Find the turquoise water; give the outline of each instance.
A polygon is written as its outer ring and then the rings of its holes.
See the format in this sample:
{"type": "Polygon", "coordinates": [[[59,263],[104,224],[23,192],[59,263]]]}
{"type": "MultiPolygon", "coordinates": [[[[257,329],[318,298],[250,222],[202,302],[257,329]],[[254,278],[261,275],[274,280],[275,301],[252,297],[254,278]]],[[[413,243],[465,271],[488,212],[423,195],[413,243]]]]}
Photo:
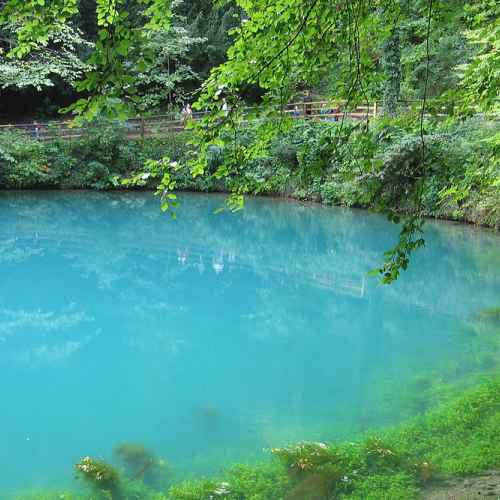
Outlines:
{"type": "Polygon", "coordinates": [[[398,229],[379,216],[362,212],[259,199],[248,200],[244,212],[212,214],[224,201],[221,196],[185,195],[176,221],[159,212],[158,201],[148,194],[49,193],[0,193],[0,357],[2,408],[0,415],[0,490],[4,496],[18,489],[65,486],[72,483],[73,465],[85,454],[111,459],[113,447],[122,442],[141,442],[168,460],[175,476],[216,472],[234,461],[260,459],[268,455],[263,449],[305,439],[326,441],[354,436],[371,428],[397,423],[433,405],[452,384],[465,384],[497,368],[500,358],[499,332],[479,315],[481,309],[500,306],[500,238],[494,233],[446,223],[427,224],[427,247],[416,255],[410,269],[394,286],[382,287],[364,274],[379,263],[382,252],[392,245],[398,229]]]}

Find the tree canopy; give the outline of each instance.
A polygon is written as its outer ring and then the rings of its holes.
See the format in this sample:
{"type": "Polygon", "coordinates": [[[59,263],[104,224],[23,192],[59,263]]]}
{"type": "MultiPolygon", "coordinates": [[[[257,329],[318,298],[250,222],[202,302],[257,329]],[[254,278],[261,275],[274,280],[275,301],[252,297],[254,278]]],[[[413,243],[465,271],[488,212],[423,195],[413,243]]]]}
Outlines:
{"type": "MultiPolygon", "coordinates": [[[[207,114],[193,126],[193,140],[199,148],[189,164],[193,176],[204,175],[215,147],[226,151],[214,174],[218,177],[238,177],[242,162],[263,155],[275,137],[291,126],[291,121],[282,111],[303,89],[322,89],[322,93],[344,103],[344,110],[377,100],[381,102],[385,116],[396,118],[402,99],[418,101],[420,141],[419,164],[410,177],[399,171],[403,188],[397,196],[411,199],[413,215],[403,221],[400,241],[387,255],[387,261],[379,271],[391,282],[408,263],[409,253],[423,244],[421,236],[421,198],[427,175],[426,118],[429,111],[453,105],[457,114],[499,112],[500,69],[499,48],[500,6],[493,0],[417,0],[413,2],[402,0],[244,0],[213,2],[166,0],[102,0],[79,2],[75,0],[1,0],[0,27],[10,35],[1,63],[7,70],[3,86],[12,85],[21,67],[31,62],[34,86],[46,85],[49,72],[71,81],[80,97],[65,110],[73,112],[79,122],[103,116],[123,119],[169,100],[174,90],[179,98],[186,100],[196,80],[203,81],[194,106],[207,114]],[[261,125],[250,142],[238,139],[250,119],[258,119],[261,125]],[[72,43],[57,51],[58,35],[65,31],[72,43]],[[245,106],[258,89],[259,105],[250,114],[245,106]],[[85,46],[84,55],[77,63],[74,55],[78,45],[85,46]],[[89,41],[79,40],[78,22],[88,35],[89,41]],[[40,62],[45,65],[45,73],[39,71],[40,62]],[[181,89],[180,82],[192,82],[181,89]]],[[[376,162],[368,159],[347,174],[368,183],[382,179],[376,162]]],[[[166,204],[172,197],[168,161],[147,164],[149,169],[165,174],[160,189],[166,204]]],[[[252,191],[245,182],[236,182],[228,203],[233,210],[242,207],[244,193],[252,191]]],[[[384,199],[376,200],[379,191],[373,189],[374,205],[397,223],[401,218],[384,199]]],[[[330,140],[337,146],[348,142],[353,127],[341,126],[330,140]]],[[[369,122],[357,124],[368,130],[369,122]]]]}
{"type": "Polygon", "coordinates": [[[184,20],[182,37],[188,35],[197,40],[204,38],[207,43],[193,48],[189,57],[203,77],[215,66],[204,85],[199,107],[207,107],[219,96],[221,86],[227,95],[242,97],[247,86],[256,85],[265,92],[265,102],[279,103],[290,98],[299,88],[316,86],[327,80],[330,94],[353,103],[389,95],[388,88],[392,86],[394,97],[399,97],[402,91],[409,97],[437,96],[457,85],[462,91],[453,97],[472,100],[486,110],[499,105],[495,92],[498,87],[498,30],[499,8],[496,2],[489,0],[474,2],[463,0],[419,0],[410,3],[404,0],[355,0],[351,2],[322,0],[280,0],[271,3],[261,0],[222,1],[217,5],[210,2],[167,0],[103,0],[79,2],[75,0],[3,0],[0,4],[0,26],[8,35],[3,37],[4,60],[11,63],[50,46],[50,52],[75,52],[74,44],[86,43],[68,36],[68,47],[57,49],[57,37],[61,30],[82,29],[88,41],[94,44],[83,53],[86,69],[76,88],[87,96],[73,107],[74,111],[92,117],[98,112],[123,116],[138,104],[137,85],[147,68],[158,64],[158,54],[154,52],[156,32],[175,31],[174,13],[184,20]]]}

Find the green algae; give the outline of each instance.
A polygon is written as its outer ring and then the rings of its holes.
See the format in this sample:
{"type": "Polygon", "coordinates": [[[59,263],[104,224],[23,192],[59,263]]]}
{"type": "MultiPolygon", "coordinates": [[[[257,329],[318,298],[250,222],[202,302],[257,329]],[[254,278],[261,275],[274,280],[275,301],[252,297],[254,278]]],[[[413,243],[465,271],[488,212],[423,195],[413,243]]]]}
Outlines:
{"type": "MultiPolygon", "coordinates": [[[[350,443],[300,443],[270,450],[275,459],[267,463],[233,466],[218,477],[190,480],[175,484],[161,491],[150,489],[140,481],[127,481],[116,469],[101,461],[82,459],[76,470],[86,469],[82,475],[91,488],[90,494],[57,493],[43,492],[18,496],[16,500],[100,500],[106,498],[119,498],[125,500],[207,500],[217,498],[233,500],[328,500],[333,498],[410,500],[418,497],[421,489],[444,478],[471,475],[500,466],[500,376],[495,376],[461,395],[401,425],[350,443]]],[[[144,450],[132,447],[144,458],[144,450]]]]}
{"type": "Polygon", "coordinates": [[[493,307],[489,308],[486,308],[479,311],[477,315],[480,319],[497,323],[500,323],[500,307],[493,307]]]}

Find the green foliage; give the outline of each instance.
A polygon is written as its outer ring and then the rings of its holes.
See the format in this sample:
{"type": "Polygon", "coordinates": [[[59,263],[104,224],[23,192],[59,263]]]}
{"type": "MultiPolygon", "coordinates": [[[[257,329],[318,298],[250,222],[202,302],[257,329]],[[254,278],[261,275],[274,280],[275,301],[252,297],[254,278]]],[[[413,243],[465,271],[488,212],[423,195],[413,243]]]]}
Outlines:
{"type": "Polygon", "coordinates": [[[243,464],[232,466],[226,474],[225,479],[228,485],[227,488],[232,492],[230,498],[235,500],[243,498],[250,500],[266,500],[272,498],[277,500],[285,497],[289,481],[287,477],[283,474],[283,468],[273,463],[265,463],[256,465],[247,465],[243,464]]]}
{"type": "Polygon", "coordinates": [[[86,62],[92,69],[87,71],[84,79],[75,84],[78,91],[87,93],[87,97],[83,97],[64,110],[75,112],[79,121],[92,121],[102,115],[114,119],[123,119],[134,114],[140,99],[137,95],[139,83],[136,76],[145,73],[154,63],[153,47],[147,43],[151,36],[158,31],[165,30],[170,27],[171,12],[169,0],[137,0],[137,6],[143,14],[139,17],[131,15],[132,6],[129,1],[125,8],[123,0],[96,0],[97,36],[95,47],[86,62]]]}
{"type": "Polygon", "coordinates": [[[162,158],[166,150],[171,152],[172,157],[179,157],[186,146],[181,137],[140,140],[126,140],[126,128],[116,124],[96,123],[87,128],[81,137],[70,140],[39,141],[26,134],[11,132],[0,133],[0,188],[39,188],[43,187],[70,188],[111,189],[122,186],[121,180],[142,169],[148,158],[162,158]]]}
{"type": "Polygon", "coordinates": [[[441,473],[460,475],[476,473],[500,465],[500,443],[495,438],[500,428],[500,382],[497,378],[470,391],[458,399],[448,403],[441,408],[431,411],[426,415],[417,419],[400,431],[396,430],[387,434],[386,439],[392,446],[403,449],[411,459],[425,458],[436,466],[441,473]]]}
{"type": "MultiPolygon", "coordinates": [[[[0,48],[0,87],[4,89],[10,87],[21,89],[32,87],[39,91],[44,87],[53,87],[57,81],[63,81],[73,85],[91,68],[80,59],[79,54],[92,48],[92,44],[85,40],[80,31],[62,23],[52,30],[45,40],[41,41],[35,48],[31,50],[28,56],[22,59],[16,59],[5,57],[0,48]]],[[[16,36],[16,26],[9,27],[5,30],[4,37],[14,40],[16,36]]]]}
{"type": "Polygon", "coordinates": [[[405,119],[377,121],[367,133],[358,123],[297,123],[290,131],[271,142],[269,149],[260,158],[252,160],[243,171],[246,181],[249,177],[256,180],[255,187],[258,192],[280,192],[274,189],[276,174],[280,170],[281,188],[288,187],[286,193],[295,196],[301,192],[305,198],[321,200],[328,203],[369,207],[388,213],[395,222],[400,222],[395,212],[416,211],[411,198],[422,191],[422,212],[428,215],[454,217],[490,224],[496,218],[495,211],[485,212],[477,202],[478,198],[488,200],[492,197],[491,205],[496,206],[494,202],[498,192],[497,185],[499,181],[498,152],[494,142],[498,132],[498,123],[479,118],[462,122],[454,121],[428,124],[428,131],[424,137],[426,160],[426,178],[422,185],[422,141],[411,114],[405,119]],[[283,150],[292,152],[288,157],[282,154],[283,150]]]}
{"type": "Polygon", "coordinates": [[[236,465],[232,467],[218,480],[211,480],[207,479],[186,481],[172,486],[168,491],[167,500],[211,500],[217,498],[223,498],[229,500],[267,500],[271,499],[275,500],[286,499],[288,480],[282,468],[273,464],[265,463],[256,465],[236,465]]]}
{"type": "Polygon", "coordinates": [[[0,26],[5,25],[11,26],[17,25],[16,33],[17,43],[10,47],[9,56],[14,57],[21,58],[28,54],[34,49],[47,43],[52,35],[60,29],[61,25],[65,23],[78,12],[77,0],[56,0],[49,2],[42,0],[10,0],[2,3],[0,14],[0,26]]]}
{"type": "Polygon", "coordinates": [[[186,27],[190,35],[195,38],[203,38],[205,42],[192,46],[188,55],[189,63],[204,81],[211,69],[225,62],[227,50],[232,43],[231,30],[239,25],[242,13],[234,1],[226,1],[223,6],[213,0],[189,0],[181,3],[176,10],[185,20],[186,27]]]}
{"type": "Polygon", "coordinates": [[[70,491],[31,491],[33,492],[20,493],[15,495],[14,500],[62,500],[60,499],[69,500],[88,500],[88,495],[84,493],[78,493],[70,491]]]}
{"type": "MultiPolygon", "coordinates": [[[[400,23],[401,39],[402,99],[422,99],[427,88],[427,96],[432,98],[443,97],[445,93],[456,88],[460,78],[455,66],[466,62],[470,55],[472,50],[468,43],[464,33],[465,26],[464,19],[464,6],[467,2],[459,0],[447,2],[433,2],[430,37],[427,39],[428,20],[420,13],[420,4],[425,2],[408,3],[407,7],[408,11],[400,23]],[[429,79],[425,78],[429,69],[429,79]]],[[[447,101],[440,101],[439,106],[445,105],[447,101]]]]}
{"type": "Polygon", "coordinates": [[[57,182],[49,165],[49,159],[48,152],[41,142],[28,138],[22,134],[11,132],[0,134],[0,185],[18,188],[48,187],[52,186],[57,182]]]}
{"type": "Polygon", "coordinates": [[[338,492],[347,490],[352,480],[350,477],[352,469],[348,455],[333,447],[322,443],[313,443],[305,442],[282,448],[274,448],[270,451],[281,460],[285,465],[293,483],[291,498],[300,498],[309,491],[311,496],[316,498],[326,498],[338,492]]]}
{"type": "Polygon", "coordinates": [[[206,40],[200,36],[196,37],[192,36],[187,28],[183,26],[183,21],[174,15],[171,28],[167,29],[153,31],[144,43],[145,50],[151,53],[152,64],[137,76],[137,97],[140,97],[136,108],[144,112],[164,107],[173,103],[183,102],[189,98],[187,88],[192,87],[194,82],[199,81],[199,76],[190,66],[191,54],[198,45],[202,45],[206,40]]]}
{"type": "Polygon", "coordinates": [[[379,437],[370,437],[364,444],[367,463],[370,469],[375,469],[391,468],[399,465],[401,462],[399,455],[388,447],[379,437]]]}
{"type": "Polygon", "coordinates": [[[382,46],[383,58],[383,64],[385,72],[385,79],[384,90],[382,98],[382,105],[384,114],[395,117],[397,113],[398,101],[400,96],[401,78],[401,48],[399,27],[395,26],[391,31],[390,36],[387,38],[382,46]]]}
{"type": "MultiPolygon", "coordinates": [[[[140,480],[136,480],[132,481],[128,480],[123,480],[121,493],[122,497],[120,500],[166,500],[166,495],[160,490],[164,489],[163,485],[157,484],[158,487],[154,489],[146,485],[140,480]]],[[[88,500],[94,500],[93,498],[88,500]]]]}
{"type": "Polygon", "coordinates": [[[471,28],[466,34],[470,42],[475,48],[475,53],[470,62],[460,67],[463,72],[459,91],[457,95],[462,98],[462,108],[459,112],[466,113],[472,108],[477,106],[482,111],[499,113],[500,109],[500,100],[497,92],[500,87],[500,8],[497,2],[490,0],[482,0],[466,6],[466,11],[470,20],[471,28]]]}
{"type": "Polygon", "coordinates": [[[465,215],[472,221],[499,227],[498,218],[500,214],[499,192],[500,178],[500,134],[498,130],[498,124],[493,121],[489,122],[479,118],[474,118],[464,122],[451,125],[445,125],[445,130],[449,137],[452,147],[448,147],[448,162],[456,167],[447,169],[450,175],[437,191],[439,203],[443,205],[451,202],[455,204],[455,216],[459,218],[465,215]]]}
{"type": "Polygon", "coordinates": [[[228,500],[266,500],[270,499],[278,500],[286,498],[288,481],[283,469],[275,464],[264,463],[255,465],[246,465],[242,464],[233,466],[218,480],[207,479],[186,481],[172,486],[168,491],[167,500],[209,500],[221,497],[228,500]]]}
{"type": "Polygon", "coordinates": [[[209,500],[221,484],[214,480],[191,480],[172,486],[167,493],[167,500],[209,500]]]}
{"type": "MultiPolygon", "coordinates": [[[[418,236],[422,233],[423,220],[413,215],[404,220],[402,226],[399,236],[399,240],[395,246],[384,253],[385,261],[380,268],[372,272],[372,274],[381,276],[381,282],[385,284],[389,284],[395,281],[398,277],[401,270],[406,270],[409,264],[411,253],[423,246],[425,242],[423,238],[418,236]]],[[[400,223],[400,217],[396,214],[390,214],[390,220],[396,223],[400,223]]]]}
{"type": "Polygon", "coordinates": [[[357,481],[355,489],[352,493],[340,498],[349,498],[355,500],[409,500],[418,498],[418,489],[415,483],[415,479],[412,475],[405,472],[399,472],[391,474],[374,474],[364,477],[357,481]]]}

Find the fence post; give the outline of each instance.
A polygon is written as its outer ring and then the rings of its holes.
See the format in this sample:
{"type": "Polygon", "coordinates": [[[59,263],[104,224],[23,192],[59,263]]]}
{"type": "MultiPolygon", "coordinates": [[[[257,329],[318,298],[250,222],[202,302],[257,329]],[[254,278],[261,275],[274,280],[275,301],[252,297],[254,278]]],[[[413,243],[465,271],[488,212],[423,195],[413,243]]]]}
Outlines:
{"type": "Polygon", "coordinates": [[[145,135],[145,121],[143,117],[141,117],[140,125],[140,129],[141,139],[144,139],[145,135]]]}
{"type": "Polygon", "coordinates": [[[373,116],[376,117],[377,113],[377,101],[374,102],[373,112],[373,116]]]}

